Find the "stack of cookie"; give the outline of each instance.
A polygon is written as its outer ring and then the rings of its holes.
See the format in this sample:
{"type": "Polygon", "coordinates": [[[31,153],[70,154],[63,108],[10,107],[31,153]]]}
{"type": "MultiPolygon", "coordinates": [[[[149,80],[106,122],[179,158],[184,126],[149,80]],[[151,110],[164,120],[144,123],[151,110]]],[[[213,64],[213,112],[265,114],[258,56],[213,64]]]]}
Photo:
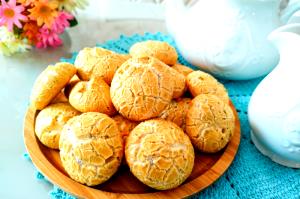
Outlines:
{"type": "Polygon", "coordinates": [[[74,64],[62,63],[47,67],[40,75],[35,82],[31,97],[31,104],[39,111],[35,123],[35,132],[40,141],[49,148],[60,150],[61,161],[66,171],[72,179],[89,186],[97,185],[106,181],[118,170],[124,155],[131,172],[143,183],[153,188],[160,190],[175,188],[185,181],[192,171],[194,164],[194,147],[201,152],[214,153],[223,149],[230,140],[233,134],[235,126],[234,114],[229,104],[229,99],[226,89],[213,76],[201,71],[195,71],[183,65],[177,63],[178,56],[176,50],[166,42],[154,41],[147,41],[134,44],[130,49],[130,55],[119,54],[102,48],[86,48],[80,51],[74,64]]]}

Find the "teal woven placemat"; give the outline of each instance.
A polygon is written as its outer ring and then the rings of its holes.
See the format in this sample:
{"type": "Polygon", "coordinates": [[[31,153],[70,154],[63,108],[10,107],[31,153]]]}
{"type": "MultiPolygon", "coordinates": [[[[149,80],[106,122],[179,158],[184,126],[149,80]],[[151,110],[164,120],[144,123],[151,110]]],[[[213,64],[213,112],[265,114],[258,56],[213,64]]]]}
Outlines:
{"type": "MultiPolygon", "coordinates": [[[[300,199],[300,169],[295,169],[287,168],[274,163],[264,156],[259,153],[251,141],[250,136],[250,129],[247,118],[247,108],[250,97],[253,91],[261,79],[257,79],[249,81],[221,81],[228,90],[230,97],[236,108],[240,118],[242,135],[239,150],[233,163],[224,175],[216,182],[211,186],[200,193],[191,198],[212,198],[221,199],[248,198],[269,199],[273,198],[300,199]]],[[[165,41],[176,47],[175,43],[169,36],[158,33],[154,34],[146,33],[143,35],[139,35],[127,36],[121,35],[119,39],[115,40],[110,40],[103,44],[97,45],[120,53],[127,53],[131,45],[137,42],[145,40],[158,40],[165,41]]],[[[54,187],[49,196],[54,199],[69,199],[74,198],[57,187],[54,187]]],[[[184,60],[180,54],[179,56],[179,62],[192,68],[196,69],[184,60]]],[[[67,61],[73,63],[76,56],[76,52],[71,59],[62,59],[62,61],[67,61]]],[[[38,173],[37,175],[38,179],[45,179],[42,174],[38,173]]]]}

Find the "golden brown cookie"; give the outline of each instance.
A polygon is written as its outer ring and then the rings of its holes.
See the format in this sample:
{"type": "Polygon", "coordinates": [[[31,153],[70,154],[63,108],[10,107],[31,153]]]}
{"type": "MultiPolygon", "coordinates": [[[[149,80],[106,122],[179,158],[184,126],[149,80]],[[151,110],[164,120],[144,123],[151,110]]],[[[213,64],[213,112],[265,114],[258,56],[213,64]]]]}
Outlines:
{"type": "Polygon", "coordinates": [[[30,99],[32,105],[38,110],[40,110],[47,106],[51,101],[65,86],[76,72],[76,68],[71,64],[67,63],[56,63],[58,64],[48,66],[38,77],[35,82],[32,91],[30,99]]]}
{"type": "Polygon", "coordinates": [[[194,71],[187,76],[187,85],[189,90],[194,97],[201,94],[212,94],[217,96],[224,101],[224,102],[229,103],[229,97],[227,92],[224,86],[220,83],[212,76],[210,74],[200,71],[194,71]]]}
{"type": "Polygon", "coordinates": [[[170,121],[176,124],[180,127],[185,131],[186,121],[186,116],[191,100],[190,98],[182,98],[184,99],[172,100],[166,108],[159,116],[159,117],[168,121],[170,121]]]}
{"type": "Polygon", "coordinates": [[[138,122],[132,121],[125,118],[121,115],[117,115],[111,118],[116,122],[116,123],[120,131],[123,138],[123,140],[125,140],[129,134],[138,124],[138,122]]]}
{"type": "Polygon", "coordinates": [[[71,178],[78,182],[91,186],[100,184],[108,180],[117,170],[122,160],[123,152],[123,144],[121,135],[114,120],[104,114],[93,112],[84,113],[69,120],[63,129],[60,140],[59,145],[62,164],[71,178]]]}
{"type": "Polygon", "coordinates": [[[140,42],[134,44],[130,49],[130,55],[134,57],[140,57],[151,56],[156,58],[169,65],[173,65],[177,62],[178,56],[177,52],[176,52],[175,48],[166,42],[150,40],[146,41],[140,42]]]}
{"type": "Polygon", "coordinates": [[[97,76],[102,77],[105,82],[110,85],[112,79],[117,68],[121,66],[122,63],[126,61],[129,57],[128,55],[121,55],[114,52],[98,47],[94,47],[96,48],[85,48],[79,52],[78,56],[76,57],[75,64],[78,70],[78,74],[80,78],[81,79],[86,81],[91,79],[92,78],[97,76]]]}
{"type": "MultiPolygon", "coordinates": [[[[139,123],[137,122],[132,121],[125,118],[121,115],[117,115],[111,118],[116,122],[116,123],[119,128],[120,132],[122,136],[123,142],[125,143],[127,138],[129,134],[139,123]]],[[[127,164],[125,159],[124,158],[121,164],[121,165],[125,165],[127,164]]]]}
{"type": "Polygon", "coordinates": [[[77,83],[73,88],[69,96],[69,101],[72,106],[78,110],[82,112],[99,112],[104,113],[108,115],[114,115],[116,111],[112,103],[110,95],[110,88],[104,80],[100,77],[96,77],[94,78],[93,78],[89,81],[82,81],[77,83]]]}
{"type": "Polygon", "coordinates": [[[68,99],[65,95],[63,91],[60,92],[55,96],[53,100],[52,99],[50,104],[60,103],[64,103],[68,102],[68,99]]]}
{"type": "Polygon", "coordinates": [[[174,69],[170,67],[169,66],[170,73],[173,79],[173,87],[174,85],[173,94],[173,98],[178,98],[182,96],[185,92],[187,90],[186,81],[186,77],[182,74],[178,72],[174,69]]]}
{"type": "Polygon", "coordinates": [[[81,81],[77,75],[74,75],[70,80],[67,85],[66,85],[64,89],[64,93],[67,98],[69,98],[70,93],[72,89],[77,83],[81,81]]]}
{"type": "Polygon", "coordinates": [[[209,153],[214,153],[219,151],[224,148],[231,138],[234,132],[235,126],[235,117],[233,112],[230,106],[222,100],[215,95],[207,94],[201,94],[194,98],[191,103],[190,107],[187,114],[186,123],[186,132],[190,138],[194,146],[201,151],[209,153]]]}
{"type": "Polygon", "coordinates": [[[117,71],[113,79],[111,86],[111,95],[112,101],[118,112],[128,119],[136,121],[140,121],[155,117],[157,117],[171,101],[173,94],[173,85],[172,83],[173,79],[169,72],[169,67],[157,59],[152,57],[144,57],[142,58],[132,58],[126,61],[117,71]]]}
{"type": "Polygon", "coordinates": [[[185,181],[192,171],[194,163],[194,150],[190,140],[188,137],[178,126],[171,122],[163,120],[150,120],[145,122],[140,123],[128,136],[125,148],[125,152],[126,160],[132,173],[143,183],[151,187],[159,190],[163,190],[175,188],[185,181]]]}
{"type": "Polygon", "coordinates": [[[184,65],[177,63],[171,67],[176,70],[178,72],[184,75],[185,76],[186,76],[192,72],[193,72],[193,69],[190,68],[184,65]]]}
{"type": "Polygon", "coordinates": [[[120,55],[123,59],[127,60],[131,58],[131,55],[127,54],[119,54],[119,57],[120,55]]]}
{"type": "Polygon", "coordinates": [[[48,147],[54,149],[58,149],[59,147],[59,143],[60,135],[64,125],[66,124],[68,120],[75,116],[80,114],[80,112],[79,112],[72,107],[69,103],[55,103],[57,104],[52,104],[48,106],[44,109],[39,112],[36,118],[35,125],[35,133],[41,142],[48,147]]]}

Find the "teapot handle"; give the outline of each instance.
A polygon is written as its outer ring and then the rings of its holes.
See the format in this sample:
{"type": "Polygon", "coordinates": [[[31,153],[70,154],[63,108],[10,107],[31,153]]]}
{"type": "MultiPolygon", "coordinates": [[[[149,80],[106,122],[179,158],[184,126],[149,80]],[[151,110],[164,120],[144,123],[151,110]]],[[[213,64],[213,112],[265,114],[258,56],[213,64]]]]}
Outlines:
{"type": "Polygon", "coordinates": [[[290,1],[290,2],[284,10],[282,11],[281,16],[281,21],[285,24],[296,23],[300,23],[300,0],[293,0],[295,1],[290,1]]]}
{"type": "Polygon", "coordinates": [[[291,18],[289,19],[287,24],[300,23],[300,11],[298,11],[294,14],[293,14],[291,18]]]}

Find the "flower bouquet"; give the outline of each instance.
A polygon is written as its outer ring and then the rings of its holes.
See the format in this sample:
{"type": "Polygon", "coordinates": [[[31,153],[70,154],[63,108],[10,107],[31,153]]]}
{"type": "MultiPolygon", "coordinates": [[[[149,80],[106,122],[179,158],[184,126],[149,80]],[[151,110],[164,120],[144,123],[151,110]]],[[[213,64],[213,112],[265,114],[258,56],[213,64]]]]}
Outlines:
{"type": "Polygon", "coordinates": [[[56,47],[62,45],[62,40],[60,36],[65,30],[67,28],[77,25],[77,21],[74,15],[77,9],[83,9],[87,4],[87,0],[1,0],[0,5],[0,53],[8,56],[20,52],[24,52],[34,47],[39,48],[56,47]]]}

